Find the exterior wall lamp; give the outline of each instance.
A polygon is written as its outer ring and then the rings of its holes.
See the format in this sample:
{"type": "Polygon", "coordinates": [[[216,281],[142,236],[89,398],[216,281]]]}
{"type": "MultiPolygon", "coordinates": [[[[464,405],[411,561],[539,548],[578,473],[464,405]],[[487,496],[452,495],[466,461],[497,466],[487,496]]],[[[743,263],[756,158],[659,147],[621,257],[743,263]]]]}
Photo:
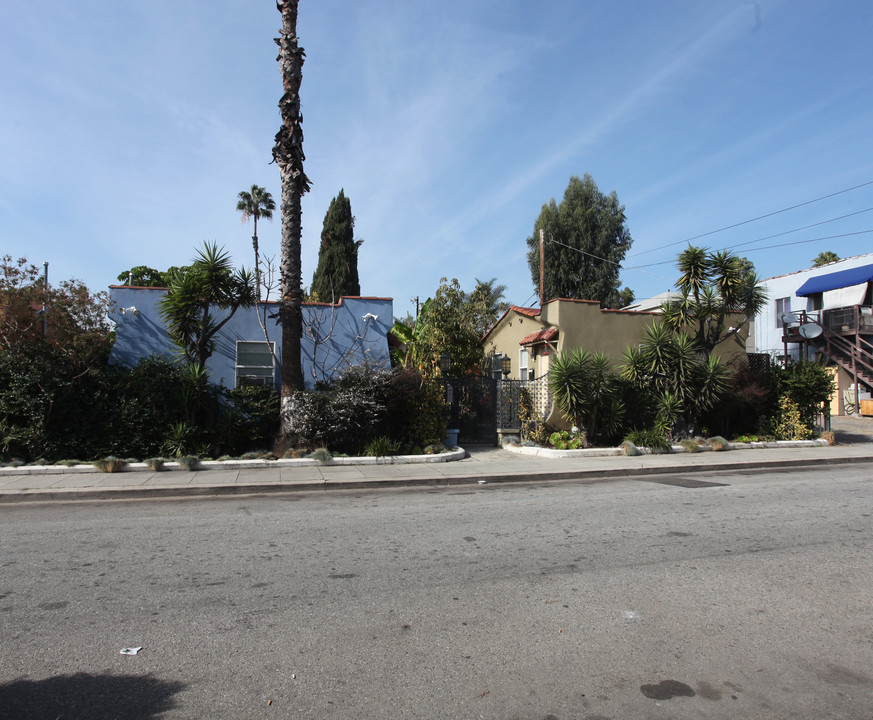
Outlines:
{"type": "Polygon", "coordinates": [[[445,375],[447,374],[451,366],[451,358],[449,354],[445,351],[439,356],[438,366],[442,374],[445,375]]]}

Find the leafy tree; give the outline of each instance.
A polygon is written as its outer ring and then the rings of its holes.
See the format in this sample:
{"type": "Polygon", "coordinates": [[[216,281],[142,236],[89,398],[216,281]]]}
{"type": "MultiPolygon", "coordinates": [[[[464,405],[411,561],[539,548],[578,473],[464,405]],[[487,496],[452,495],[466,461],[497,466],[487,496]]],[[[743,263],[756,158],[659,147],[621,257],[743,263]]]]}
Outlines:
{"type": "Polygon", "coordinates": [[[160,303],[160,312],[167,325],[169,334],[188,362],[202,372],[215,347],[214,336],[229,320],[239,308],[253,306],[256,301],[254,283],[250,272],[243,269],[234,272],[229,254],[215,245],[207,242],[189,267],[171,273],[168,279],[168,291],[160,303]],[[219,320],[214,309],[228,311],[223,319],[219,320]]]}
{"type": "Polygon", "coordinates": [[[822,251],[813,261],[813,267],[820,267],[840,260],[840,257],[835,253],[831,251],[822,251]]]}
{"type": "Polygon", "coordinates": [[[260,265],[257,226],[258,218],[272,219],[272,214],[275,207],[275,203],[270,193],[260,186],[252,185],[250,191],[241,191],[238,195],[237,211],[241,213],[242,221],[246,222],[250,217],[253,221],[253,247],[255,259],[255,275],[257,296],[260,300],[260,265]]]}
{"type": "Polygon", "coordinates": [[[302,316],[301,229],[301,197],[309,190],[310,182],[303,169],[304,162],[302,120],[299,94],[305,53],[298,43],[297,30],[298,0],[277,0],[277,7],[282,17],[282,28],[276,42],[279,47],[279,60],[284,91],[279,103],[282,125],[276,135],[273,150],[273,157],[280,171],[282,228],[281,242],[279,319],[282,326],[282,382],[281,395],[284,404],[295,389],[302,389],[304,383],[301,358],[302,316]]]}
{"type": "Polygon", "coordinates": [[[604,304],[604,307],[615,309],[620,309],[632,304],[635,299],[635,294],[630,288],[626,287],[621,290],[613,292],[604,304]]]}
{"type": "Polygon", "coordinates": [[[623,299],[618,288],[620,265],[633,241],[626,225],[625,210],[614,191],[607,195],[602,194],[589,173],[582,178],[572,176],[560,205],[553,198],[542,210],[535,223],[533,235],[527,239],[528,251],[527,257],[534,288],[540,288],[540,229],[545,232],[544,265],[544,299],[565,298],[599,301],[605,307],[619,307],[623,299]]]}
{"type": "Polygon", "coordinates": [[[678,264],[682,274],[676,285],[682,297],[663,305],[663,327],[670,330],[689,332],[694,348],[708,358],[716,346],[736,335],[767,303],[766,293],[757,285],[758,278],[751,263],[726,251],[711,252],[706,248],[690,246],[679,255],[678,264]],[[727,320],[732,324],[725,328],[727,320]]]}
{"type": "Polygon", "coordinates": [[[508,308],[509,304],[504,301],[506,286],[501,284],[497,285],[497,278],[492,278],[486,282],[476,278],[476,285],[473,291],[469,295],[469,301],[482,312],[476,320],[477,332],[481,338],[508,308]]]}
{"type": "Polygon", "coordinates": [[[167,283],[166,274],[148,266],[141,265],[131,268],[130,270],[121,272],[117,277],[118,281],[127,284],[138,287],[166,287],[167,283]]]}
{"type": "Polygon", "coordinates": [[[479,342],[481,336],[478,331],[478,324],[484,312],[484,302],[480,299],[473,300],[463,292],[457,279],[448,280],[443,277],[435,294],[421,311],[416,326],[414,360],[416,368],[427,377],[437,376],[441,354],[446,353],[450,356],[450,375],[462,375],[478,368],[482,358],[482,351],[479,342]]]}
{"type": "Polygon", "coordinates": [[[324,218],[318,264],[314,274],[310,291],[315,296],[325,301],[333,302],[343,296],[360,296],[360,287],[357,263],[358,257],[358,250],[363,240],[354,241],[354,218],[352,214],[350,201],[341,189],[339,195],[332,200],[324,218]]]}
{"type": "Polygon", "coordinates": [[[107,318],[110,302],[107,292],[92,293],[81,281],[74,279],[63,281],[47,288],[41,270],[22,257],[15,261],[7,255],[0,258],[0,351],[22,347],[26,350],[38,344],[47,344],[57,348],[81,369],[105,362],[112,342],[111,329],[107,318]]]}

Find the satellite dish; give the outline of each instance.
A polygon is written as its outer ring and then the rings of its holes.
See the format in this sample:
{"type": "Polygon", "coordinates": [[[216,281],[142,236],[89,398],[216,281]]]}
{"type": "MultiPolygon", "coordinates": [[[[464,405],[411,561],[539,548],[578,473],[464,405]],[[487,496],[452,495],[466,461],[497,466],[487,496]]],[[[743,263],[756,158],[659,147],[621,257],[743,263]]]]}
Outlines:
{"type": "Polygon", "coordinates": [[[789,325],[799,323],[801,318],[799,312],[785,312],[780,315],[780,319],[783,325],[789,325]]]}
{"type": "Polygon", "coordinates": [[[819,324],[812,322],[801,324],[797,332],[806,339],[811,339],[819,336],[823,333],[823,329],[819,324]]]}

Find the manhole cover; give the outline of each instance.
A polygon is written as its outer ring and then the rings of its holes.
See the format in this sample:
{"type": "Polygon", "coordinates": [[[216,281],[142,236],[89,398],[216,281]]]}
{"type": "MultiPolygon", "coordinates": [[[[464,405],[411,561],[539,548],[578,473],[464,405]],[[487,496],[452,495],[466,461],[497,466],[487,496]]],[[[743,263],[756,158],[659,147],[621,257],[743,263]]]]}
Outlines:
{"type": "Polygon", "coordinates": [[[687,488],[692,489],[710,487],[722,487],[727,486],[727,483],[720,483],[704,481],[689,477],[650,477],[643,480],[649,482],[687,488]]]}

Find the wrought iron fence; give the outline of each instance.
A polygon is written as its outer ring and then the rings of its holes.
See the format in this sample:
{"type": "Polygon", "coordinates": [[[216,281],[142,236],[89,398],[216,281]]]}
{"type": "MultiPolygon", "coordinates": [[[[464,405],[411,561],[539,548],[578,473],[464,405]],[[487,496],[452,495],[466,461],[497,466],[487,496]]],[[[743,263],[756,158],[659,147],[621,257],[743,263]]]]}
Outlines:
{"type": "Polygon", "coordinates": [[[545,418],[551,412],[552,404],[552,396],[548,386],[548,375],[530,380],[502,380],[498,382],[497,397],[497,427],[503,430],[522,430],[522,404],[527,402],[534,417],[545,418]]]}

